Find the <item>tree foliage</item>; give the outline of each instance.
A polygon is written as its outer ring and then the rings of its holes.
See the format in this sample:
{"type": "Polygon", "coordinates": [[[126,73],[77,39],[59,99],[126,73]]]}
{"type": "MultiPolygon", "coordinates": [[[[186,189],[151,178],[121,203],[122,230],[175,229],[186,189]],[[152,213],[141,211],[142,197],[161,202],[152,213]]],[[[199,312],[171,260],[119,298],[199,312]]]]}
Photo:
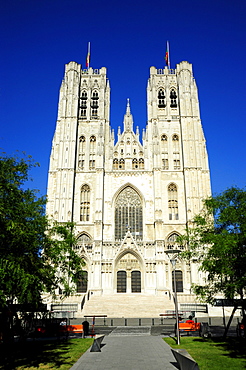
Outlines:
{"type": "Polygon", "coordinates": [[[6,306],[7,302],[30,303],[39,304],[41,300],[41,294],[45,291],[52,293],[57,287],[62,285],[66,296],[72,291],[72,282],[76,282],[76,278],[82,269],[83,263],[73,249],[75,243],[74,230],[74,224],[66,223],[62,225],[50,224],[45,215],[46,198],[37,196],[37,191],[25,188],[26,183],[29,179],[29,172],[33,166],[36,166],[31,157],[12,157],[2,154],[0,158],[0,277],[0,307],[6,306]]]}
{"type": "Polygon", "coordinates": [[[204,285],[194,285],[194,292],[207,301],[212,303],[215,295],[222,295],[229,300],[238,297],[242,298],[246,288],[246,191],[233,186],[217,196],[208,198],[204,202],[204,208],[202,212],[194,218],[192,225],[188,228],[185,236],[180,239],[188,245],[188,250],[184,253],[184,257],[200,262],[200,269],[205,272],[207,277],[204,285]]]}

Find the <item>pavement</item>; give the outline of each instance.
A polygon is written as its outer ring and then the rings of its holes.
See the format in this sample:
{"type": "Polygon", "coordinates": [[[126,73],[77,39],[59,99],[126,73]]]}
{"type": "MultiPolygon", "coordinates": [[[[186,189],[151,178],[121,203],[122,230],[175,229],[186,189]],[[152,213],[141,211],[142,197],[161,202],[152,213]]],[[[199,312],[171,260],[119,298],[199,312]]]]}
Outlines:
{"type": "MultiPolygon", "coordinates": [[[[172,354],[170,346],[162,338],[166,336],[174,336],[173,327],[173,323],[168,325],[142,326],[117,326],[113,327],[105,326],[97,326],[95,332],[100,335],[103,334],[105,335],[101,345],[101,352],[90,352],[90,347],[69,370],[124,370],[176,370],[180,368],[172,354]]],[[[224,327],[220,325],[210,327],[211,331],[212,337],[222,336],[224,332],[224,327]]],[[[232,336],[236,336],[236,329],[234,326],[230,328],[228,335],[232,336]]],[[[182,345],[182,336],[181,343],[182,345]]]]}
{"type": "Polygon", "coordinates": [[[130,331],[117,327],[109,335],[105,335],[101,345],[101,352],[90,352],[90,349],[80,357],[80,358],[69,370],[97,370],[101,369],[106,370],[174,370],[178,368],[177,363],[171,352],[170,346],[165,343],[161,336],[155,336],[151,335],[150,327],[141,327],[140,331],[128,329],[130,331]]]}

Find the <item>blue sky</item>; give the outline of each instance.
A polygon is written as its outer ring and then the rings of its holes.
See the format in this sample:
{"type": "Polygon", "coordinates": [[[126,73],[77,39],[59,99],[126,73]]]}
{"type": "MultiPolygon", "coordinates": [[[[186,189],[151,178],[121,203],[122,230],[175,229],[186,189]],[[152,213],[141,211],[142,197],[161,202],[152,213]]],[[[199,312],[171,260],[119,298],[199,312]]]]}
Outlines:
{"type": "Polygon", "coordinates": [[[163,0],[144,1],[88,0],[1,0],[0,5],[0,48],[1,52],[0,85],[0,148],[12,156],[16,150],[24,151],[40,163],[40,167],[32,171],[33,182],[30,187],[39,189],[41,195],[46,194],[47,177],[51,144],[55,128],[59,88],[64,74],[64,64],[75,61],[85,66],[87,43],[91,41],[91,67],[96,68],[107,67],[111,88],[111,126],[116,129],[122,123],[126,105],[126,99],[130,98],[134,124],[142,129],[146,124],[146,89],[150,66],[163,67],[167,39],[170,44],[171,67],[175,68],[177,63],[186,60],[193,64],[193,71],[198,87],[202,122],[208,148],[213,194],[217,194],[231,186],[245,187],[246,181],[245,139],[246,135],[246,94],[245,90],[246,76],[245,60],[246,56],[246,2],[242,0],[178,0],[174,2],[163,0]]]}

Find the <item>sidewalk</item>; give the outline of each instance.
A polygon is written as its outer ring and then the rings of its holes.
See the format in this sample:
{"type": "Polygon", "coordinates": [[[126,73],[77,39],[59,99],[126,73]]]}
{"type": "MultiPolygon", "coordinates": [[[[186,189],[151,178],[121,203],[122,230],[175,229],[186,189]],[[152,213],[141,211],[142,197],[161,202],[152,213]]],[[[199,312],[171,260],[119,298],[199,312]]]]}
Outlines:
{"type": "Polygon", "coordinates": [[[177,369],[175,360],[169,347],[160,336],[142,335],[132,335],[118,336],[112,335],[105,336],[102,342],[101,352],[90,352],[90,349],[72,366],[70,370],[101,370],[99,369],[108,370],[173,370],[177,369]]]}

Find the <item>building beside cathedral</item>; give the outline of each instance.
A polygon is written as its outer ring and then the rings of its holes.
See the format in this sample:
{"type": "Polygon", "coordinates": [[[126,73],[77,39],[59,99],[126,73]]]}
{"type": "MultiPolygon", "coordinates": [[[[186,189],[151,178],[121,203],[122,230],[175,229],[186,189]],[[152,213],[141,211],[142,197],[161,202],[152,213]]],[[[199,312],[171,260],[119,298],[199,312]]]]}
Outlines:
{"type": "MultiPolygon", "coordinates": [[[[134,133],[130,103],[127,101],[123,132],[119,128],[116,136],[110,125],[110,86],[105,67],[98,69],[91,68],[84,70],[75,62],[67,63],[60,91],[57,123],[52,146],[48,182],[48,195],[47,214],[59,222],[73,221],[76,225],[77,241],[76,250],[86,262],[85,271],[85,278],[77,288],[77,294],[69,299],[70,303],[77,304],[77,316],[83,315],[83,309],[90,314],[90,307],[82,307],[81,303],[84,296],[100,300],[114,299],[116,303],[122,299],[129,299],[128,304],[131,305],[131,295],[140,302],[141,296],[148,297],[153,306],[162,300],[162,311],[173,306],[172,298],[174,275],[170,261],[170,252],[180,251],[181,247],[176,242],[177,236],[182,234],[188,223],[202,208],[202,200],[211,194],[209,166],[205,140],[201,123],[197,88],[190,63],[184,61],[176,65],[176,69],[150,67],[150,75],[147,85],[147,125],[141,140],[138,127],[134,133]]],[[[195,298],[191,293],[191,283],[202,283],[203,278],[196,265],[177,258],[175,275],[179,302],[195,302],[195,298]]],[[[105,307],[103,312],[110,316],[124,314],[117,312],[116,306],[114,314],[105,307]]]]}

